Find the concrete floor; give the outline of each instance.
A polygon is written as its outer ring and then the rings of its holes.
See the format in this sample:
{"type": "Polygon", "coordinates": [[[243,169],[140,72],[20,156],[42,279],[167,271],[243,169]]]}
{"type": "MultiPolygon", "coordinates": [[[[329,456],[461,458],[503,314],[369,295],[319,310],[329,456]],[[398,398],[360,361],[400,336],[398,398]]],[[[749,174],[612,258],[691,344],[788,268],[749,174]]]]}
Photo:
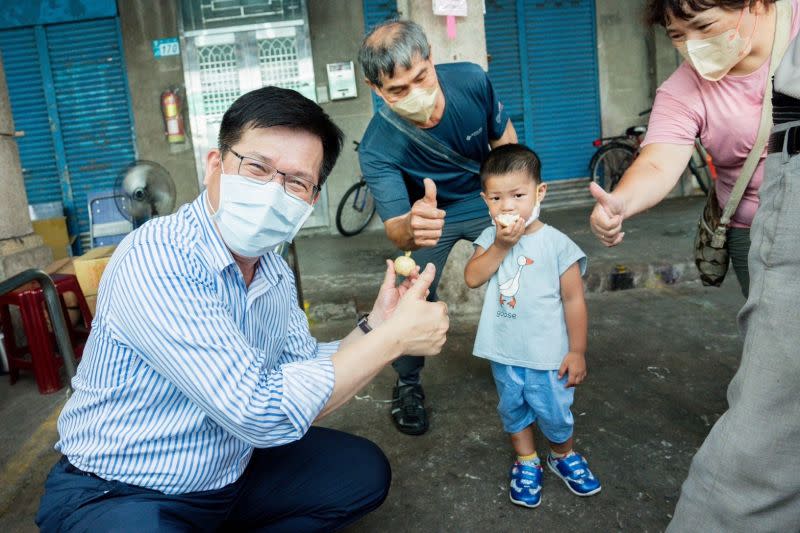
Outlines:
{"type": "MultiPolygon", "coordinates": [[[[739,362],[741,346],[734,316],[743,302],[733,278],[720,289],[708,289],[690,281],[668,288],[590,293],[587,298],[590,312],[589,379],[577,390],[575,407],[577,446],[587,457],[604,486],[602,493],[586,500],[572,496],[563,485],[546,472],[542,506],[534,510],[518,508],[508,501],[506,475],[514,455],[495,411],[497,399],[487,362],[470,356],[478,317],[472,314],[454,316],[444,353],[430,360],[423,375],[432,425],[426,436],[410,437],[398,433],[390,422],[388,401],[394,374],[388,368],[354,400],[324,421],[324,425],[363,435],[377,442],[390,458],[394,472],[393,488],[385,505],[350,530],[359,531],[662,531],[668,522],[693,453],[726,406],[725,389],[739,362]]],[[[66,395],[39,396],[32,379],[24,374],[19,383],[10,387],[5,375],[0,380],[0,531],[36,531],[32,522],[47,472],[58,456],[51,448],[56,439],[55,420],[66,395]]],[[[351,282],[339,289],[355,297],[359,308],[373,287],[374,272],[359,270],[358,264],[372,264],[373,255],[391,256],[380,233],[355,241],[330,238],[303,242],[299,249],[306,290],[315,303],[335,298],[329,276],[331,269],[351,272],[351,282]]],[[[637,219],[640,223],[629,230],[628,246],[610,251],[587,249],[590,257],[605,261],[647,262],[686,258],[696,200],[677,201],[637,219]]],[[[351,318],[336,312],[315,321],[311,328],[320,340],[339,338],[353,326],[351,318]]],[[[587,248],[593,246],[579,227],[585,225],[585,213],[562,214],[561,229],[573,219],[578,242],[587,248]]]]}
{"type": "MultiPolygon", "coordinates": [[[[429,360],[424,376],[432,427],[426,435],[414,438],[397,433],[390,422],[388,403],[393,376],[387,369],[355,399],[325,420],[325,425],[363,435],[377,442],[390,458],[394,471],[393,488],[385,505],[351,530],[356,531],[500,531],[540,529],[551,531],[662,531],[668,522],[692,455],[725,407],[725,389],[736,368],[741,348],[734,317],[743,299],[731,283],[721,290],[687,286],[674,289],[641,289],[588,296],[591,320],[588,381],[577,390],[575,406],[577,443],[604,484],[603,493],[588,499],[578,499],[546,472],[542,506],[534,511],[515,507],[507,501],[506,476],[513,454],[494,410],[497,400],[487,363],[470,355],[477,317],[456,317],[443,355],[429,360]]],[[[54,416],[63,401],[63,394],[39,396],[31,379],[10,387],[4,378],[0,383],[0,414],[2,421],[0,531],[35,531],[32,522],[47,471],[57,457],[51,448],[55,439],[54,416]]],[[[348,321],[315,326],[315,334],[321,339],[338,338],[352,326],[348,321]]]]}
{"type": "MultiPolygon", "coordinates": [[[[497,398],[488,363],[470,355],[478,317],[461,317],[454,322],[444,354],[429,360],[424,376],[432,429],[422,437],[404,436],[392,428],[387,404],[394,375],[386,370],[359,397],[325,421],[326,425],[365,436],[381,445],[393,465],[393,487],[386,504],[351,530],[360,532],[385,531],[637,531],[663,531],[669,521],[691,459],[714,422],[726,408],[725,389],[739,362],[741,346],[734,317],[743,300],[733,283],[720,290],[688,287],[660,290],[646,289],[589,295],[591,326],[588,355],[589,378],[576,392],[575,408],[577,448],[587,456],[594,471],[603,483],[603,492],[586,500],[574,496],[546,470],[542,505],[534,511],[514,506],[508,501],[507,473],[514,456],[495,411],[497,398]]],[[[340,335],[349,324],[318,328],[319,337],[340,335]]],[[[546,444],[537,442],[540,455],[546,453],[546,444]]]]}

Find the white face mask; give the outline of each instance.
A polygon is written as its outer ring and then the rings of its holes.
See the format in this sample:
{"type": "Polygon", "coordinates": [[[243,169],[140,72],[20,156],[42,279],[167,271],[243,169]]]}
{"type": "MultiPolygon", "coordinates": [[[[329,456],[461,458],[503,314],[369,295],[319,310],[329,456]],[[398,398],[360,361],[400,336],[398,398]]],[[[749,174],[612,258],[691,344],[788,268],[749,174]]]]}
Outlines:
{"type": "Polygon", "coordinates": [[[757,13],[753,31],[748,39],[744,39],[739,32],[739,29],[745,8],[743,9],[736,27],[717,35],[706,39],[688,40],[677,45],[678,52],[687,60],[702,78],[711,81],[719,81],[750,51],[753,35],[756,29],[758,21],[757,13]]]}
{"type": "Polygon", "coordinates": [[[541,210],[541,202],[537,202],[534,207],[530,217],[526,220],[525,225],[526,229],[528,227],[539,218],[541,210]]]}
{"type": "Polygon", "coordinates": [[[225,174],[224,169],[220,177],[219,208],[212,216],[218,227],[225,243],[236,254],[243,257],[258,257],[267,253],[280,243],[292,240],[313,211],[313,205],[287,194],[282,184],[273,180],[265,183],[239,175],[225,174]]]}
{"type": "Polygon", "coordinates": [[[399,115],[407,119],[417,123],[423,124],[427,122],[431,116],[434,110],[438,93],[438,87],[435,86],[428,89],[417,87],[411,90],[407,96],[395,103],[389,104],[392,110],[399,115]]]}
{"type": "MultiPolygon", "coordinates": [[[[525,222],[525,226],[526,228],[535,222],[539,218],[541,211],[541,201],[539,198],[540,193],[537,188],[537,201],[535,205],[529,218],[525,222]]],[[[494,218],[493,217],[491,221],[492,225],[496,225],[494,218]]]]}

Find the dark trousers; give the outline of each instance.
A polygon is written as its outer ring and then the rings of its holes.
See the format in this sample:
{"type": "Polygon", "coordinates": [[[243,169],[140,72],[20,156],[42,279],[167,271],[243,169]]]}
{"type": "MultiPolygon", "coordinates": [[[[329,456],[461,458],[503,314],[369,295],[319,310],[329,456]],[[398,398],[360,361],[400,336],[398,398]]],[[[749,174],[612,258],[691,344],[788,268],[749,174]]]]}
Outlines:
{"type": "Polygon", "coordinates": [[[59,531],[90,532],[264,531],[287,532],[334,531],[354,522],[381,505],[388,493],[391,480],[391,469],[385,456],[376,445],[365,439],[330,429],[312,427],[305,437],[293,443],[279,447],[255,450],[246,471],[237,482],[217,490],[177,495],[169,495],[116,481],[108,481],[78,470],[63,457],[52,469],[48,477],[36,522],[44,533],[59,531]]]}
{"type": "MultiPolygon", "coordinates": [[[[474,242],[485,228],[491,226],[491,219],[487,212],[486,216],[459,222],[446,222],[440,239],[436,245],[432,247],[419,249],[412,253],[412,257],[420,269],[424,269],[427,263],[434,263],[436,270],[435,278],[431,285],[428,300],[433,301],[438,301],[437,288],[447,260],[452,249],[459,240],[465,239],[474,242]]],[[[420,374],[425,362],[425,357],[404,355],[394,361],[393,366],[399,377],[404,383],[420,383],[420,374]]]]}
{"type": "Polygon", "coordinates": [[[750,233],[750,228],[728,228],[727,240],[728,248],[732,267],[739,282],[742,293],[747,299],[749,293],[750,279],[748,264],[748,256],[751,244],[750,233]]]}

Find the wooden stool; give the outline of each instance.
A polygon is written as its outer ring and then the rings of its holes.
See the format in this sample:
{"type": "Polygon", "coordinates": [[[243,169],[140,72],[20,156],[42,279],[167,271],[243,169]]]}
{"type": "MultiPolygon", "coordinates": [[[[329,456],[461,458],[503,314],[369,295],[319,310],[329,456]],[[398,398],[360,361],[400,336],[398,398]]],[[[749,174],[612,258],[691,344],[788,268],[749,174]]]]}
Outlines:
{"type": "MultiPolygon", "coordinates": [[[[63,360],[57,352],[55,338],[50,325],[41,288],[37,283],[30,283],[0,297],[0,325],[2,329],[8,361],[10,379],[11,385],[17,381],[20,369],[33,371],[40,393],[46,394],[58,391],[62,386],[59,373],[63,360]],[[11,319],[10,310],[11,305],[19,307],[24,332],[28,342],[27,346],[18,344],[11,319]]],[[[55,274],[51,276],[59,294],[62,308],[76,359],[80,358],[91,327],[92,315],[75,275],[55,274]],[[68,317],[64,294],[72,293],[77,302],[84,326],[74,326],[68,317]]]]}

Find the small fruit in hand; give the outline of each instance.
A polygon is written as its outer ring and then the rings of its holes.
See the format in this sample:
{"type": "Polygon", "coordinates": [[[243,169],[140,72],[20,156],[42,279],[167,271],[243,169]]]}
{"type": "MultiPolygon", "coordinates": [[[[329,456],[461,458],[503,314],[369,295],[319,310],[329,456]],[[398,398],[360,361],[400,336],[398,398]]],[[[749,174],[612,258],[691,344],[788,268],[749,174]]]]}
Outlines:
{"type": "Polygon", "coordinates": [[[504,227],[512,226],[519,218],[519,214],[513,213],[503,213],[496,217],[497,221],[504,227]]]}
{"type": "Polygon", "coordinates": [[[405,253],[405,255],[397,257],[394,261],[395,272],[402,276],[409,276],[414,270],[416,266],[415,261],[411,257],[411,251],[405,253]]]}

